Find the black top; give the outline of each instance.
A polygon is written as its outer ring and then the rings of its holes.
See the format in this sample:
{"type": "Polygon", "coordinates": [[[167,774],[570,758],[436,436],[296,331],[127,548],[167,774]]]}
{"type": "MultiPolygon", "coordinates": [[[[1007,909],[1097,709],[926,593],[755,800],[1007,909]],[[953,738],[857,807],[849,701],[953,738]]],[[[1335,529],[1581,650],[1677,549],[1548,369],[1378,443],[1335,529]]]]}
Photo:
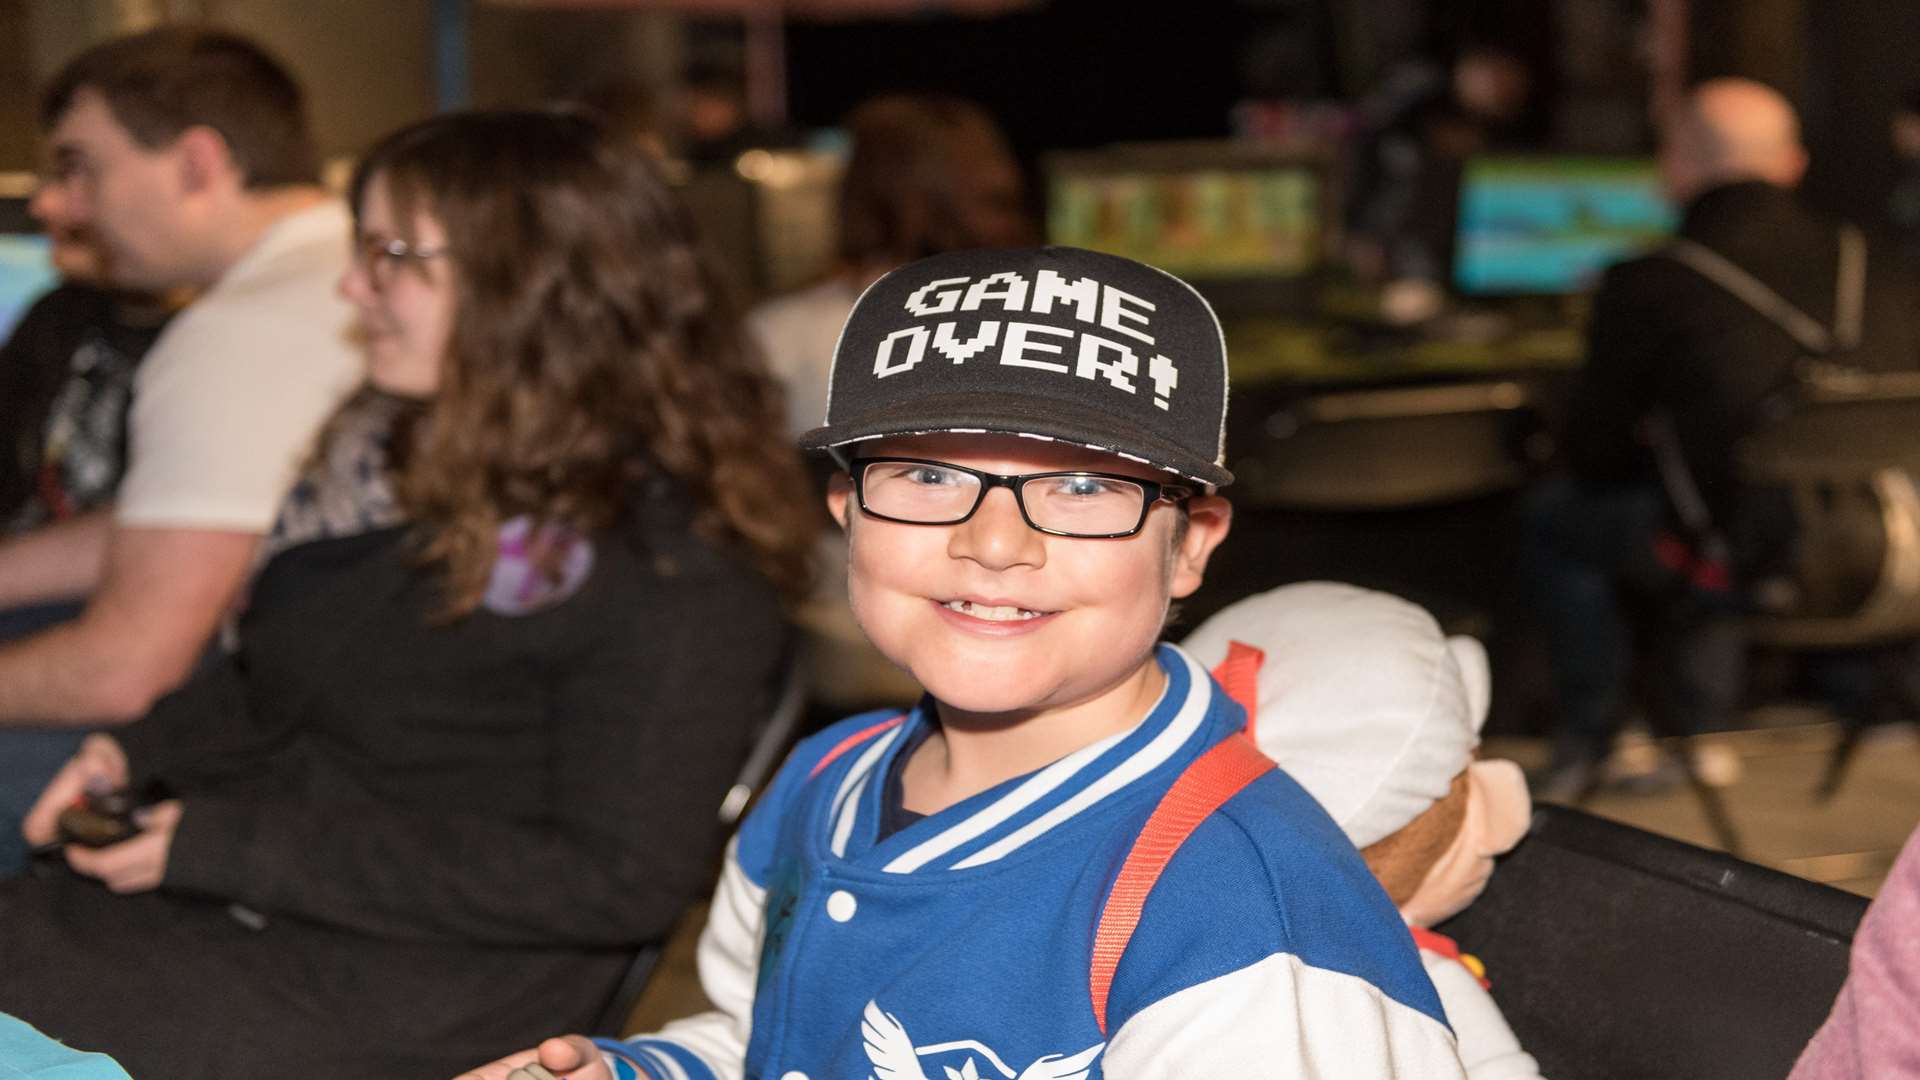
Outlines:
{"type": "MultiPolygon", "coordinates": [[[[1655,482],[1652,465],[1638,432],[1649,411],[1665,408],[1673,418],[1684,454],[1716,516],[1726,514],[1734,444],[1753,427],[1760,404],[1791,382],[1802,352],[1784,331],[1698,272],[1657,254],[1620,264],[1606,272],[1595,301],[1586,367],[1576,383],[1564,449],[1577,477],[1594,487],[1655,482]]],[[[1686,209],[1678,234],[1704,245],[1740,266],[1824,326],[1832,327],[1840,243],[1838,223],[1805,209],[1787,190],[1756,182],[1724,186],[1703,194],[1686,209]]],[[[1920,369],[1920,287],[1889,244],[1870,241],[1863,345],[1837,361],[1875,371],[1920,369]]]]}
{"type": "Polygon", "coordinates": [[[152,299],[67,283],[36,301],[0,349],[0,526],[27,527],[99,507],[111,498],[125,469],[125,431],[135,369],[166,323],[164,310],[152,299]],[[57,424],[61,429],[56,440],[48,438],[57,424]]]}
{"type": "Polygon", "coordinates": [[[675,504],[655,502],[623,528],[597,537],[591,574],[575,594],[544,611],[510,617],[483,609],[450,624],[431,621],[440,603],[438,576],[416,567],[404,527],[305,544],[274,557],[259,577],[241,625],[241,652],[192,681],[122,733],[138,785],[182,796],[184,807],[163,888],[243,902],[273,918],[290,916],[386,938],[548,947],[628,945],[664,936],[683,907],[707,887],[718,839],[717,809],[763,713],[781,660],[785,632],[774,590],[744,563],[693,536],[675,504]]]}
{"type": "MultiPolygon", "coordinates": [[[[894,755],[885,776],[877,842],[882,841],[923,819],[927,815],[908,809],[905,805],[903,774],[907,763],[938,726],[936,722],[915,726],[907,740],[894,755]]],[[[936,714],[930,709],[925,714],[931,718],[936,714]]]]}

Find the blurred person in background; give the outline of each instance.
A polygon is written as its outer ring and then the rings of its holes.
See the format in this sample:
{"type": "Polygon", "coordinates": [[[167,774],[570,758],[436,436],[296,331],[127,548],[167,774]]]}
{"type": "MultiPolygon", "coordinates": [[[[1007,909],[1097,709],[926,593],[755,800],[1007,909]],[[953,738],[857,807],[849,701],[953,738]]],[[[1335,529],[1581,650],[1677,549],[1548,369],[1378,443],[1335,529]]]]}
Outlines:
{"type": "Polygon", "coordinates": [[[780,598],[805,593],[813,516],[799,459],[778,432],[777,399],[648,154],[577,113],[449,114],[397,132],[371,151],[352,181],[355,258],[341,281],[369,341],[369,385],[334,416],[282,517],[327,518],[339,535],[282,545],[261,573],[239,627],[239,649],[119,733],[93,735],[42,794],[26,824],[34,843],[55,841],[55,815],[83,791],[125,786],[150,803],[136,837],[95,850],[66,845],[65,866],[0,888],[0,1006],[66,1042],[110,1053],[138,1077],[435,1076],[558,1027],[592,1023],[620,981],[636,946],[662,938],[710,877],[721,801],[771,696],[786,645],[780,598]]]}
{"type": "Polygon", "coordinates": [[[1920,263],[1920,86],[1916,86],[1908,94],[1892,118],[1890,135],[1898,166],[1898,174],[1888,208],[1890,223],[1896,232],[1904,252],[1913,262],[1920,263]]]}
{"type": "MultiPolygon", "coordinates": [[[[70,198],[62,184],[46,183],[37,188],[28,207],[49,238],[51,261],[62,282],[32,305],[0,350],[0,514],[0,535],[14,536],[108,508],[126,466],[126,432],[135,371],[176,305],[147,293],[113,288],[106,282],[104,253],[70,213],[70,198]]],[[[0,767],[0,775],[22,770],[29,779],[17,786],[0,813],[0,876],[19,870],[27,855],[17,828],[34,776],[43,777],[74,750],[79,736],[69,728],[9,732],[4,741],[11,766],[0,767]]],[[[73,619],[82,609],[80,601],[63,599],[0,611],[0,640],[15,638],[73,619]]]]}
{"type": "Polygon", "coordinates": [[[1517,145],[1525,136],[1527,115],[1536,92],[1534,74],[1516,53],[1490,44],[1470,43],[1444,69],[1425,61],[1404,66],[1359,106],[1363,127],[1355,172],[1348,256],[1363,279],[1444,283],[1447,274],[1461,166],[1473,155],[1517,145]]]}
{"type": "Polygon", "coordinates": [[[722,60],[695,60],[687,67],[674,103],[674,132],[680,157],[695,167],[720,166],[730,168],[741,153],[754,148],[788,147],[796,143],[793,131],[758,123],[748,101],[746,75],[739,64],[722,60]]]}
{"type": "MultiPolygon", "coordinates": [[[[1036,239],[1021,170],[999,127],[981,107],[962,99],[935,95],[896,94],[874,98],[856,107],[845,121],[852,145],[839,193],[838,268],[820,284],[759,305],[748,316],[748,328],[786,392],[788,436],[796,439],[822,422],[835,343],[857,297],[871,282],[898,266],[932,254],[963,249],[1024,246],[1036,239]]],[[[910,703],[919,696],[919,686],[876,652],[855,624],[846,602],[844,537],[834,529],[822,533],[821,584],[801,619],[809,631],[809,699],[838,713],[869,705],[910,703]]]]}
{"type": "Polygon", "coordinates": [[[243,37],[180,25],[107,41],[71,60],[45,91],[41,110],[54,168],[40,205],[59,204],[67,228],[86,232],[117,287],[158,295],[197,294],[160,335],[133,377],[125,472],[111,506],[52,520],[0,544],[0,611],[83,597],[86,605],[73,620],[0,647],[0,726],[38,730],[0,735],[0,877],[19,868],[19,816],[89,727],[130,722],[188,676],[246,581],[284,494],[320,423],[361,375],[361,353],[349,336],[350,311],[331,289],[345,265],[348,215],[321,190],[300,87],[279,63],[243,37]]]}
{"type": "Polygon", "coordinates": [[[663,131],[659,96],[652,87],[634,78],[624,76],[597,81],[577,97],[577,104],[599,115],[610,131],[631,139],[658,158],[666,158],[668,154],[666,137],[663,131]]]}
{"type": "MultiPolygon", "coordinates": [[[[1552,764],[1536,794],[1564,800],[1590,792],[1625,716],[1636,636],[1659,669],[1649,681],[1656,730],[1691,735],[1729,726],[1743,688],[1745,640],[1734,617],[1740,590],[1780,556],[1789,524],[1757,500],[1742,500],[1735,459],[1738,443],[1764,421],[1767,408],[1796,385],[1808,353],[1780,321],[1668,249],[1609,268],[1594,300],[1586,363],[1572,389],[1564,447],[1569,472],[1532,493],[1526,512],[1527,567],[1547,630],[1559,719],[1552,764]],[[1684,537],[1651,444],[1657,430],[1690,474],[1714,525],[1734,540],[1731,559],[1716,565],[1684,537]]],[[[1782,95],[1754,81],[1721,78],[1700,85],[1664,131],[1659,163],[1669,194],[1684,209],[1677,236],[1759,285],[1823,329],[1843,323],[1843,265],[1858,258],[1865,275],[1858,306],[1859,344],[1833,361],[1873,372],[1920,367],[1920,292],[1889,251],[1804,206],[1794,192],[1808,166],[1797,117],[1782,95]]],[[[1730,782],[1737,760],[1707,762],[1706,777],[1730,782]]]]}
{"type": "Polygon", "coordinates": [[[125,468],[125,431],[135,369],[176,306],[150,294],[112,288],[103,252],[71,215],[69,194],[60,184],[41,184],[29,202],[29,211],[45,231],[60,284],[35,302],[0,350],[0,437],[7,451],[0,459],[0,528],[11,535],[108,506],[125,468]]]}

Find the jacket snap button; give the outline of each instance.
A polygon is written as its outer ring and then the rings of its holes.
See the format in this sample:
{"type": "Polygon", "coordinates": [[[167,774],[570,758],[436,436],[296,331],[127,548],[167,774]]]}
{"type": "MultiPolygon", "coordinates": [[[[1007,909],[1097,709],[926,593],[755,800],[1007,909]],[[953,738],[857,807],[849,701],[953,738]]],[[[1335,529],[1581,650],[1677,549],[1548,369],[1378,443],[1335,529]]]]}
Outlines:
{"type": "Polygon", "coordinates": [[[828,897],[826,908],[829,917],[838,923],[845,923],[852,919],[857,909],[856,898],[850,893],[843,890],[837,890],[828,897]]]}

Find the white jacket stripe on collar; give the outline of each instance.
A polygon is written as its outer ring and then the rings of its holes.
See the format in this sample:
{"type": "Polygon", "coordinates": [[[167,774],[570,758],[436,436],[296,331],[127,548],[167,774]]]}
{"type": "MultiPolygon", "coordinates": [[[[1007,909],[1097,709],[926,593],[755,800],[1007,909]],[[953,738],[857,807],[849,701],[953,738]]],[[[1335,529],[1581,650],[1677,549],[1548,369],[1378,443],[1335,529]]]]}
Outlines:
{"type": "Polygon", "coordinates": [[[875,741],[855,763],[843,780],[835,796],[833,816],[832,849],[835,855],[844,855],[853,824],[858,815],[858,806],[869,775],[878,761],[904,729],[897,726],[875,741]]]}
{"type": "Polygon", "coordinates": [[[1178,712],[1163,731],[1138,752],[1052,810],[1005,837],[953,865],[955,870],[987,864],[1004,857],[1166,762],[1198,731],[1212,704],[1213,686],[1207,672],[1187,654],[1175,647],[1173,651],[1188,668],[1189,691],[1178,712]]]}
{"type": "Polygon", "coordinates": [[[1135,730],[1136,726],[1083,748],[1040,771],[1007,795],[960,823],[897,857],[883,868],[888,873],[910,873],[994,828],[1047,795],[1071,778],[1085,766],[1135,730]]]}

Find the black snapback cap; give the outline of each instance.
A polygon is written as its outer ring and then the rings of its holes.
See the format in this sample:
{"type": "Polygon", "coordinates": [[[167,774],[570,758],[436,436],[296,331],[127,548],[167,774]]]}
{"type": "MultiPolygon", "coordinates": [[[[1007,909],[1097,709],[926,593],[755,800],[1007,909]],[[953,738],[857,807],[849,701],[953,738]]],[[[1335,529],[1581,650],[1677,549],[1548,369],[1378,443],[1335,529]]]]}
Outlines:
{"type": "Polygon", "coordinates": [[[1232,483],[1223,459],[1228,380],[1223,334],[1211,308],[1192,287],[1167,272],[1127,259],[1071,247],[954,252],[916,261],[881,277],[860,296],[847,320],[834,353],[825,423],[800,438],[803,450],[829,450],[880,437],[942,432],[996,432],[1035,436],[1106,451],[1215,487],[1232,483]]]}

